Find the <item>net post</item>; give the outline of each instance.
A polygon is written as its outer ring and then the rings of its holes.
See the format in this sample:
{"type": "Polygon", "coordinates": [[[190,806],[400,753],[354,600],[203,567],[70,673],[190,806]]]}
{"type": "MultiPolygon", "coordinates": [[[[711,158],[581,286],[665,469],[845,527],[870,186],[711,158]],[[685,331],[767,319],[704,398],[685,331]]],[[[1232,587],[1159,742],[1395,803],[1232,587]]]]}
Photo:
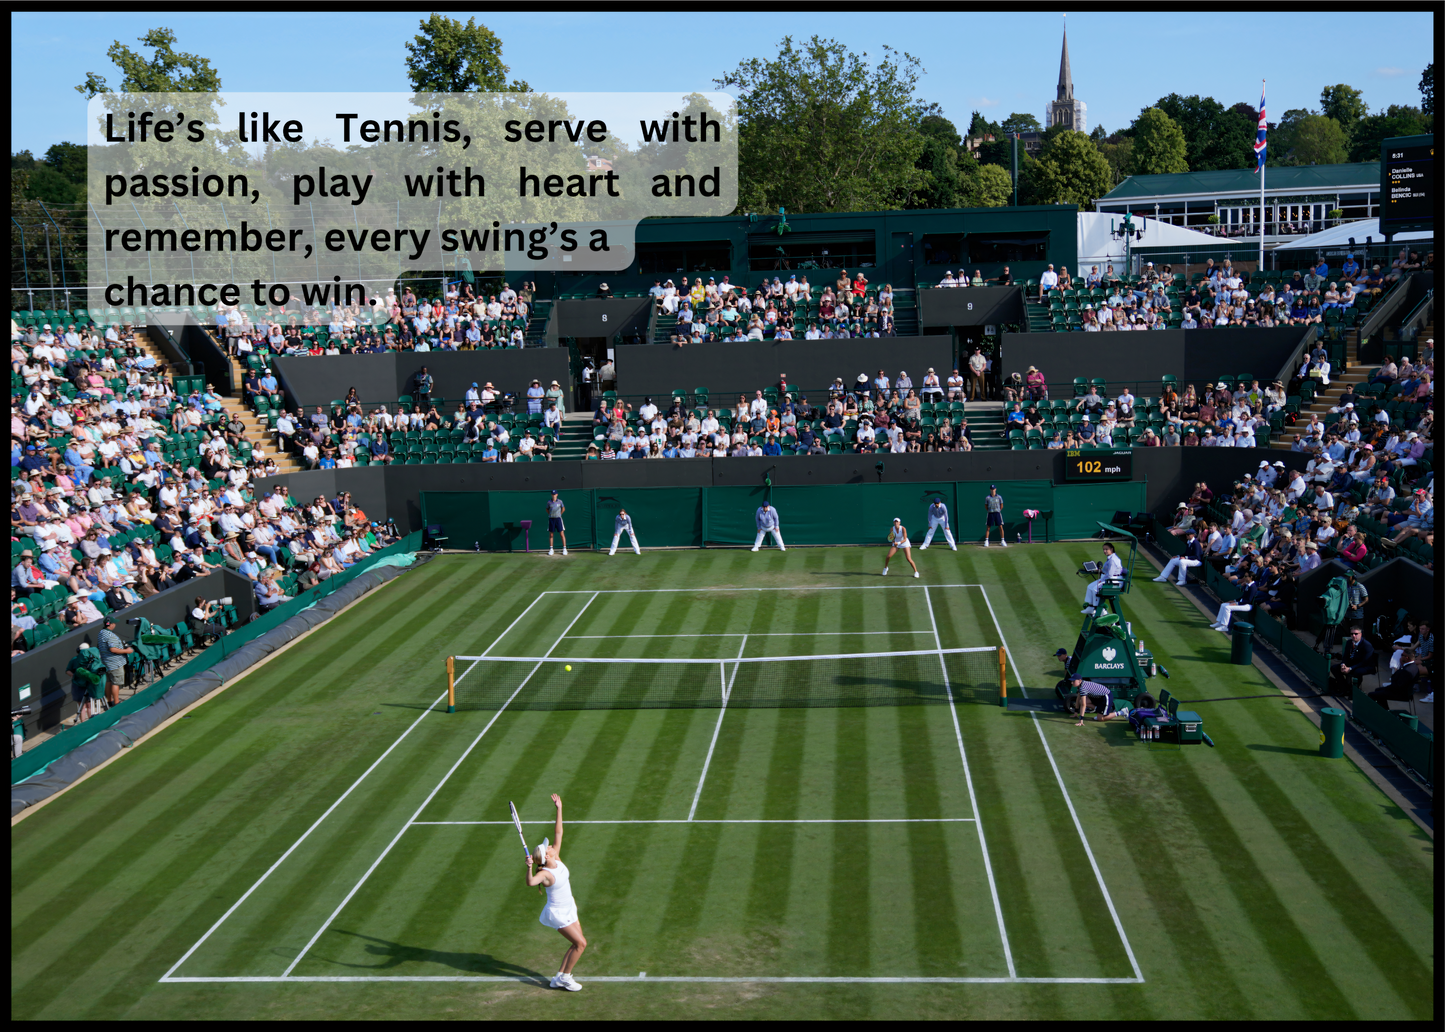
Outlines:
{"type": "Polygon", "coordinates": [[[997,650],[997,654],[999,666],[999,705],[1002,709],[1007,707],[1006,653],[1004,648],[1001,645],[997,650]]]}
{"type": "Polygon", "coordinates": [[[454,667],[454,656],[448,656],[446,660],[447,684],[447,690],[448,702],[447,713],[455,713],[455,690],[454,667]]]}

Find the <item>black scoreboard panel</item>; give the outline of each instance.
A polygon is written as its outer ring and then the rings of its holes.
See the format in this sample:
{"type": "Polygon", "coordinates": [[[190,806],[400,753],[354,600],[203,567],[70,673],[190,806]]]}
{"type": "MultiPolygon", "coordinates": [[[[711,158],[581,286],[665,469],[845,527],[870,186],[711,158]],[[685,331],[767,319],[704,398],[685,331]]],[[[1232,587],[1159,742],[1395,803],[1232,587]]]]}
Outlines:
{"type": "Polygon", "coordinates": [[[1398,232],[1433,228],[1437,188],[1437,174],[1434,168],[1434,138],[1427,136],[1386,139],[1382,145],[1380,222],[1382,230],[1390,235],[1398,232]]]}
{"type": "Polygon", "coordinates": [[[1064,464],[1064,481],[1129,481],[1133,480],[1132,467],[1132,452],[1125,450],[1084,449],[1086,450],[1066,450],[1064,464]]]}

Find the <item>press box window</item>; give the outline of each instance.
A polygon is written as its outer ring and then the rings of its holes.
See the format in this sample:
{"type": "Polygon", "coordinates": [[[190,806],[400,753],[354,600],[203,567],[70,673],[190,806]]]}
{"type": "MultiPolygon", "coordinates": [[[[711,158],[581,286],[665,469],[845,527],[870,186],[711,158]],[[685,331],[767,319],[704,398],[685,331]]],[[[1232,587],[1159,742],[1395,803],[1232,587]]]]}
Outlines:
{"type": "Polygon", "coordinates": [[[1045,232],[1013,235],[967,234],[967,259],[970,264],[1035,261],[1046,261],[1049,235],[1045,232]]]}
{"type": "Polygon", "coordinates": [[[964,239],[963,234],[927,234],[922,237],[921,244],[924,264],[949,266],[960,264],[965,260],[964,239]]]}
{"type": "Polygon", "coordinates": [[[876,262],[876,246],[872,233],[863,238],[828,234],[791,234],[780,237],[770,234],[749,240],[749,265],[751,271],[872,268],[876,262]]]}
{"type": "Polygon", "coordinates": [[[679,244],[638,244],[638,272],[643,275],[670,276],[679,273],[714,271],[728,271],[731,267],[731,247],[728,241],[707,241],[702,242],[679,244]]]}

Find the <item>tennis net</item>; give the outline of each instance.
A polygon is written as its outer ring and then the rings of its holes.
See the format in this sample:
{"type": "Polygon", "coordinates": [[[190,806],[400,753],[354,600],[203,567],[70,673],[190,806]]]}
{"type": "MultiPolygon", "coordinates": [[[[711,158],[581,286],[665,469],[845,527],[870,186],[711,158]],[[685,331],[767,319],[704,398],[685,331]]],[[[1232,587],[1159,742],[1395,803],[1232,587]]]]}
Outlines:
{"type": "Polygon", "coordinates": [[[996,697],[1003,691],[1003,653],[999,647],[987,647],[718,659],[664,658],[457,656],[448,659],[449,710],[683,709],[733,707],[755,708],[925,705],[958,701],[975,701],[979,696],[996,697]]]}

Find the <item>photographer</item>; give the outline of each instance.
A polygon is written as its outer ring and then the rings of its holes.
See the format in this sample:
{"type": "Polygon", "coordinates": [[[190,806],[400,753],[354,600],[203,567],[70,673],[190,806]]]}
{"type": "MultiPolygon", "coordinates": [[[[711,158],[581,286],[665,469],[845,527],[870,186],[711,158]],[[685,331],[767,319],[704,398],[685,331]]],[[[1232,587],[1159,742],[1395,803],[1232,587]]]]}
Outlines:
{"type": "Polygon", "coordinates": [[[229,633],[216,618],[217,612],[229,600],[207,601],[201,596],[195,596],[193,608],[188,613],[187,622],[196,639],[197,648],[203,647],[229,633]]]}

